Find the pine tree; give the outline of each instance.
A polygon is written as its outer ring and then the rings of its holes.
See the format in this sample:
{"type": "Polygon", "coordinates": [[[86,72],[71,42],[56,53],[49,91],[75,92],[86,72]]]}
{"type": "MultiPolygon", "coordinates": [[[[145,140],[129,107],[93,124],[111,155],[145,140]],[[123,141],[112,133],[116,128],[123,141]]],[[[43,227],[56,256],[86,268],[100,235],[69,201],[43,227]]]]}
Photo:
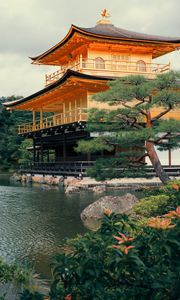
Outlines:
{"type": "Polygon", "coordinates": [[[149,80],[142,76],[128,76],[108,82],[109,88],[107,91],[99,93],[94,96],[94,100],[103,103],[107,103],[110,109],[93,109],[89,111],[89,117],[87,125],[87,129],[91,132],[96,132],[98,137],[92,139],[88,141],[80,141],[76,149],[79,152],[90,153],[94,153],[101,150],[111,151],[115,148],[116,156],[106,159],[101,159],[97,160],[93,168],[89,169],[89,175],[99,180],[118,177],[141,177],[148,173],[146,171],[145,157],[148,156],[157,175],[164,184],[170,179],[164,171],[156,151],[156,147],[161,150],[172,149],[177,149],[180,145],[180,121],[173,119],[163,119],[167,114],[174,109],[178,110],[180,107],[180,72],[170,72],[168,73],[159,75],[153,80],[149,80]],[[156,107],[161,108],[160,112],[155,115],[152,114],[152,109],[156,107]]]}
{"type": "Polygon", "coordinates": [[[18,163],[19,159],[21,159],[22,153],[19,149],[20,146],[23,140],[23,138],[17,135],[17,131],[18,125],[19,124],[23,122],[28,122],[27,120],[31,121],[31,113],[29,112],[19,111],[15,111],[11,112],[7,110],[3,107],[3,102],[12,101],[21,98],[20,96],[11,96],[9,97],[0,97],[0,171],[2,170],[9,171],[7,170],[16,168],[18,163]]]}

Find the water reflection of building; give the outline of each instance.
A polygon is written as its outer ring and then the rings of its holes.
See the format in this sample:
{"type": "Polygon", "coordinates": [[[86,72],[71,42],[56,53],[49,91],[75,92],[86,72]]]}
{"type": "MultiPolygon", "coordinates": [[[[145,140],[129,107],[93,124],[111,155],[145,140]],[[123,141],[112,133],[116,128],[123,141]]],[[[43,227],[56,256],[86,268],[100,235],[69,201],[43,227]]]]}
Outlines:
{"type": "MultiPolygon", "coordinates": [[[[74,151],[74,147],[79,139],[87,139],[92,136],[84,130],[87,119],[87,114],[86,109],[97,107],[106,107],[106,105],[98,103],[91,99],[95,93],[107,90],[107,81],[119,77],[130,75],[139,74],[143,75],[149,79],[154,79],[156,75],[170,70],[170,63],[164,64],[154,63],[154,59],[176,50],[180,45],[180,38],[165,37],[139,33],[123,29],[116,27],[110,22],[108,13],[104,10],[102,13],[102,19],[98,21],[96,26],[91,28],[83,28],[72,25],[69,31],[63,40],[42,54],[32,58],[33,64],[40,65],[44,65],[57,66],[57,70],[51,74],[45,76],[45,88],[25,98],[4,104],[11,110],[23,110],[32,111],[32,122],[19,125],[19,134],[27,138],[33,138],[33,163],[44,170],[46,169],[50,160],[54,160],[52,164],[56,171],[61,170],[62,162],[74,162],[67,164],[68,168],[72,168],[73,163],[79,161],[87,163],[89,160],[94,161],[98,155],[109,155],[105,153],[90,156],[80,155],[74,151]]],[[[179,118],[178,111],[167,113],[166,118],[174,117],[179,118]]],[[[158,109],[157,107],[152,113],[157,115],[158,109]]]]}

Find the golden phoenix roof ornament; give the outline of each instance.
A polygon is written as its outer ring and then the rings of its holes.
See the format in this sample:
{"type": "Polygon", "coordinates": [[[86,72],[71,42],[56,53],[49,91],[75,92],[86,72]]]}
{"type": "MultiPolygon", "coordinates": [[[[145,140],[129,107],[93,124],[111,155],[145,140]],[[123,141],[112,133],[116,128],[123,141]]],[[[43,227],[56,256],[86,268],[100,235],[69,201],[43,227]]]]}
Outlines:
{"type": "Polygon", "coordinates": [[[108,9],[103,9],[101,12],[101,16],[104,18],[110,18],[111,16],[111,14],[106,10],[108,9]]]}
{"type": "Polygon", "coordinates": [[[111,24],[111,21],[108,19],[112,16],[111,15],[107,10],[108,9],[103,9],[101,12],[102,19],[97,22],[97,24],[111,24]]]}

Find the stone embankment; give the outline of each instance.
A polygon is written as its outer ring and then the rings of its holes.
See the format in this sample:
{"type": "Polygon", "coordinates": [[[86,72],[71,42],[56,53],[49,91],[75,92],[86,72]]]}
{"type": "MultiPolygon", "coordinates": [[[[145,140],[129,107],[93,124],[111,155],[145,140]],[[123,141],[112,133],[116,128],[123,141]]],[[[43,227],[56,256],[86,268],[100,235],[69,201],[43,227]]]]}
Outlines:
{"type": "Polygon", "coordinates": [[[50,185],[62,185],[64,182],[64,178],[61,176],[55,176],[47,175],[45,176],[37,174],[33,175],[29,174],[21,174],[23,175],[17,174],[15,172],[11,178],[12,181],[26,183],[36,183],[50,185]]]}
{"type": "Polygon", "coordinates": [[[70,193],[78,192],[82,190],[90,190],[97,194],[100,194],[104,192],[108,189],[129,189],[140,190],[145,187],[152,187],[157,186],[161,184],[160,180],[157,178],[148,179],[142,178],[125,178],[108,180],[100,182],[94,179],[86,177],[82,178],[67,177],[46,175],[34,174],[35,175],[27,174],[18,175],[20,174],[14,174],[11,178],[12,181],[18,181],[24,183],[36,183],[46,185],[50,188],[52,186],[63,186],[67,194],[70,193]]]}

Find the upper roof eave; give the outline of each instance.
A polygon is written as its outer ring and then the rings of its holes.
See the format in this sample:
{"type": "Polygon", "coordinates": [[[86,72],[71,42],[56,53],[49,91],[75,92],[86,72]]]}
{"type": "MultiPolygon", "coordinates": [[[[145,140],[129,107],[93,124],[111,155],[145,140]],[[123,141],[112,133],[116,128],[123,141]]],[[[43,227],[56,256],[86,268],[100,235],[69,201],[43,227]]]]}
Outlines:
{"type": "MultiPolygon", "coordinates": [[[[120,41],[129,41],[135,42],[133,41],[139,42],[150,43],[165,44],[163,43],[170,44],[175,44],[179,45],[180,43],[180,38],[172,38],[160,36],[144,34],[139,33],[139,37],[126,37],[128,36],[121,37],[104,34],[100,34],[92,30],[96,28],[96,26],[92,28],[83,28],[76,26],[72,24],[66,36],[58,43],[43,53],[35,57],[29,57],[33,62],[34,63],[38,62],[40,60],[51,53],[64,45],[72,37],[75,32],[83,34],[84,36],[88,36],[98,38],[113,40],[120,41]]],[[[121,30],[128,33],[138,35],[138,33],[136,32],[125,30],[118,28],[121,30]]],[[[116,28],[118,27],[113,27],[116,28]]]]}

